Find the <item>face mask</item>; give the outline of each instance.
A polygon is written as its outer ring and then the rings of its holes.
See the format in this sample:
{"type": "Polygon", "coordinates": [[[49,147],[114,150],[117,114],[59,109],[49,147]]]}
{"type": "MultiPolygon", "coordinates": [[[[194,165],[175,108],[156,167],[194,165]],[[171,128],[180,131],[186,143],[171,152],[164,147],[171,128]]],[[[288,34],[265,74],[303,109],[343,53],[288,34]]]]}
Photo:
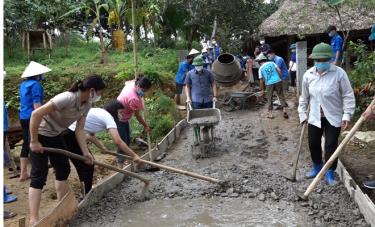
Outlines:
{"type": "Polygon", "coordinates": [[[216,43],[216,41],[212,41],[212,44],[215,45],[216,43]]]}
{"type": "Polygon", "coordinates": [[[321,72],[323,72],[327,71],[330,67],[330,62],[315,62],[316,69],[321,72]]]}
{"type": "Polygon", "coordinates": [[[260,42],[261,45],[265,44],[265,42],[266,41],[262,40],[260,42]]]}
{"type": "Polygon", "coordinates": [[[332,31],[328,33],[329,37],[333,37],[334,36],[334,32],[332,31]]]}
{"type": "Polygon", "coordinates": [[[274,60],[275,59],[275,55],[271,55],[269,56],[268,57],[269,60],[274,60]]]}
{"type": "Polygon", "coordinates": [[[201,72],[203,70],[203,66],[195,66],[195,69],[199,72],[201,72]]]}
{"type": "Polygon", "coordinates": [[[98,102],[101,98],[101,96],[97,95],[96,91],[94,90],[93,94],[91,95],[90,96],[91,102],[96,103],[94,102],[98,102]]]}
{"type": "Polygon", "coordinates": [[[291,52],[294,53],[297,51],[294,49],[292,49],[291,52]]]}
{"type": "Polygon", "coordinates": [[[136,93],[137,91],[137,93],[140,97],[144,97],[145,95],[144,91],[141,89],[137,89],[136,93]]]}

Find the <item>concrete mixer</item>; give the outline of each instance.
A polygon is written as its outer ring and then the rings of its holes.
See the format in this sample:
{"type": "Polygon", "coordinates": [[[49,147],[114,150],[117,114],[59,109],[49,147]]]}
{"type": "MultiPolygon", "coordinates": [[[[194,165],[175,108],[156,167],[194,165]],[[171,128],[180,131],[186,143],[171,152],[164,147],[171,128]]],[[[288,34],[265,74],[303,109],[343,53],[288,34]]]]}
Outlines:
{"type": "Polygon", "coordinates": [[[236,60],[234,55],[227,53],[223,53],[215,60],[212,66],[212,71],[214,75],[215,82],[219,85],[223,87],[229,87],[234,85],[238,83],[243,77],[243,71],[241,67],[239,62],[236,60]]]}

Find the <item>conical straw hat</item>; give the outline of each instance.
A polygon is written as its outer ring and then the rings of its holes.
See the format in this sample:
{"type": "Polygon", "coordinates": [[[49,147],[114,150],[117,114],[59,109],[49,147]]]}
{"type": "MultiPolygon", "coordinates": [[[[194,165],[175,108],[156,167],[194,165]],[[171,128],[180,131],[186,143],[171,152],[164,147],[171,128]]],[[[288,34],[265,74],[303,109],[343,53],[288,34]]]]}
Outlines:
{"type": "Polygon", "coordinates": [[[49,68],[38,63],[37,62],[31,61],[24,71],[21,77],[22,78],[26,78],[43,74],[52,71],[49,68]]]}

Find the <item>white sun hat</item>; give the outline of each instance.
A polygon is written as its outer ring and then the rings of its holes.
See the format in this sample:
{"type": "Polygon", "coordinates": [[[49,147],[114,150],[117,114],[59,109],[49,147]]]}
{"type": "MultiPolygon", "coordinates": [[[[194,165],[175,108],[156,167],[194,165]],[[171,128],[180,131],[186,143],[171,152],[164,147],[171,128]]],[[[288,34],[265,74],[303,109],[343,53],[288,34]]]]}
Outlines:
{"type": "Polygon", "coordinates": [[[26,78],[43,74],[52,71],[49,68],[36,62],[32,61],[31,61],[24,71],[21,77],[22,78],[26,78]]]}
{"type": "Polygon", "coordinates": [[[193,55],[200,54],[200,52],[199,51],[195,49],[191,49],[191,50],[188,55],[193,55]]]}

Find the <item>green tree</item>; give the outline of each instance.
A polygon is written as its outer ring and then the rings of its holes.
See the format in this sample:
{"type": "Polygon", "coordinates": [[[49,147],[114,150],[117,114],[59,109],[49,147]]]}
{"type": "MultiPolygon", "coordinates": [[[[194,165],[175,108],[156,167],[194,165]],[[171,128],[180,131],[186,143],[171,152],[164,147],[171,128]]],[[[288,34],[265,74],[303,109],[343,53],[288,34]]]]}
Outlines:
{"type": "Polygon", "coordinates": [[[103,10],[106,12],[108,12],[109,7],[107,2],[103,0],[88,0],[84,2],[79,2],[78,4],[74,5],[72,5],[73,9],[61,16],[61,18],[72,15],[72,14],[77,13],[84,12],[88,18],[89,17],[91,16],[93,17],[92,21],[88,30],[88,33],[91,34],[94,28],[98,28],[100,42],[101,58],[100,63],[103,64],[107,64],[108,60],[107,51],[108,53],[107,48],[104,41],[103,32],[103,26],[101,18],[101,11],[103,10]]]}

